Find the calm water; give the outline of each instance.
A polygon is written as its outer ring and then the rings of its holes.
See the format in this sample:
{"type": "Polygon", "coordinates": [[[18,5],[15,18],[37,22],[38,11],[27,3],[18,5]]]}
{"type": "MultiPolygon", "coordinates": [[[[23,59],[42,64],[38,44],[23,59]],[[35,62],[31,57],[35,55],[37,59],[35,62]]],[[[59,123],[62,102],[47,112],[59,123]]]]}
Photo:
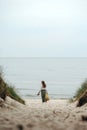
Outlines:
{"type": "Polygon", "coordinates": [[[19,94],[24,97],[29,98],[38,98],[36,95],[39,90],[41,86],[41,83],[39,83],[43,80],[45,80],[47,84],[47,89],[51,98],[68,98],[73,96],[75,92],[80,86],[83,81],[87,78],[87,58],[0,58],[0,66],[4,67],[3,68],[4,74],[4,79],[9,83],[14,86],[19,94]]]}

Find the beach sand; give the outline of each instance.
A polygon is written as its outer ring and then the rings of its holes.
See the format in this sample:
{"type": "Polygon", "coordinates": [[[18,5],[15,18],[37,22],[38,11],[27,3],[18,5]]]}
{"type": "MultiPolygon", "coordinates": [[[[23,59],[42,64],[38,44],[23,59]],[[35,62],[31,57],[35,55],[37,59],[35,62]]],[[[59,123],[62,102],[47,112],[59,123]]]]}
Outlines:
{"type": "Polygon", "coordinates": [[[42,103],[41,100],[42,99],[26,99],[26,105],[23,105],[19,103],[8,97],[7,98],[5,102],[2,101],[2,103],[0,98],[0,130],[87,130],[87,123],[86,121],[82,121],[81,116],[83,115],[87,115],[87,104],[81,107],[76,107],[76,102],[74,103],[70,103],[68,102],[70,101],[61,99],[51,100],[46,103],[42,103]]]}

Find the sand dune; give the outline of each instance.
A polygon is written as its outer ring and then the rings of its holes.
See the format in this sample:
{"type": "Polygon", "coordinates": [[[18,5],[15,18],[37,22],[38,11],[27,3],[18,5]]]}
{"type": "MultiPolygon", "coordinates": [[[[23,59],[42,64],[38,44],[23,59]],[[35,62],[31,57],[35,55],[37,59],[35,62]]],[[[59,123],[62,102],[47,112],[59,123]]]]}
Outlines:
{"type": "Polygon", "coordinates": [[[61,99],[55,100],[50,100],[50,101],[46,103],[42,103],[40,99],[26,99],[26,105],[23,105],[13,100],[8,97],[7,98],[5,102],[4,102],[0,100],[0,130],[49,130],[47,129],[54,130],[87,130],[87,122],[83,122],[81,118],[82,115],[87,115],[87,104],[81,107],[76,108],[76,103],[69,103],[68,100],[59,100],[61,99]]]}

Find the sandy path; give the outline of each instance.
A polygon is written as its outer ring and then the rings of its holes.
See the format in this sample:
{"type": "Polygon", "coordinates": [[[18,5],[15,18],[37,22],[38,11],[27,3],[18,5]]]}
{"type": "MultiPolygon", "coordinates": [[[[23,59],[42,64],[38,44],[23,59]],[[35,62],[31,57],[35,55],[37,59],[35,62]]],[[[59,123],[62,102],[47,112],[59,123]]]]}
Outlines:
{"type": "Polygon", "coordinates": [[[7,98],[7,100],[3,107],[0,107],[0,130],[49,130],[47,129],[54,130],[87,130],[87,122],[83,122],[81,119],[81,115],[87,115],[87,104],[82,107],[78,108],[76,108],[76,103],[71,104],[66,100],[51,100],[47,103],[42,103],[41,100],[37,100],[32,99],[26,100],[26,105],[22,105],[9,98],[7,98]]]}

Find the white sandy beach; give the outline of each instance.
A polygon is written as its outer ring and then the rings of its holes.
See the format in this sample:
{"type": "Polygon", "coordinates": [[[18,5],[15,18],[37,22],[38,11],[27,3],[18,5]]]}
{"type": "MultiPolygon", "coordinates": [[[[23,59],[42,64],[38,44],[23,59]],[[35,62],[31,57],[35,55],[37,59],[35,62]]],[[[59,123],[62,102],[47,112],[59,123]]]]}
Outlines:
{"type": "Polygon", "coordinates": [[[1,104],[0,111],[0,130],[49,130],[47,129],[54,130],[87,130],[87,122],[83,122],[81,119],[82,114],[83,115],[87,115],[87,104],[81,107],[76,108],[76,103],[69,103],[68,100],[64,100],[60,99],[56,100],[51,100],[46,103],[42,103],[40,99],[26,99],[26,105],[23,105],[13,100],[8,97],[7,98],[4,104],[0,103],[1,104]]]}

